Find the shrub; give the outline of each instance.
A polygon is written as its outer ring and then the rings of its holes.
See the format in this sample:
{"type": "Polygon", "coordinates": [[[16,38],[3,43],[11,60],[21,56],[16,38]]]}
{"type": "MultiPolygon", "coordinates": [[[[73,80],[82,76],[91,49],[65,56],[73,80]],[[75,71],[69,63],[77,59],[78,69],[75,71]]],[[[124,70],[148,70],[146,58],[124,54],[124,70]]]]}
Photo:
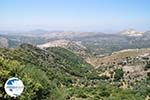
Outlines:
{"type": "Polygon", "coordinates": [[[116,69],[115,71],[114,80],[117,81],[118,81],[123,77],[124,73],[122,69],[116,69]]]}

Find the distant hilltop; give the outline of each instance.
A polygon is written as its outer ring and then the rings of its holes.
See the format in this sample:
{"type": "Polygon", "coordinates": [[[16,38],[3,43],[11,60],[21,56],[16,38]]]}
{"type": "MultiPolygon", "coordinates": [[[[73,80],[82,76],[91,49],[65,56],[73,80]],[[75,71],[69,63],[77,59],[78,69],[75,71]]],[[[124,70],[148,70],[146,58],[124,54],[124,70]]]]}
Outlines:
{"type": "Polygon", "coordinates": [[[120,32],[120,34],[130,36],[143,36],[144,32],[139,32],[134,29],[130,28],[132,29],[127,29],[120,32]]]}

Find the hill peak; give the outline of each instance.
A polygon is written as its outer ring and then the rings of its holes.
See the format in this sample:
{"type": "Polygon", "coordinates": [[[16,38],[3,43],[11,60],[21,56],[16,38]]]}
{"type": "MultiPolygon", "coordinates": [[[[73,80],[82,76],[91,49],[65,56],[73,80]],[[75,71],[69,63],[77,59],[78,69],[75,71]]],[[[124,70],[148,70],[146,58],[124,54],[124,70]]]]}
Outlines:
{"type": "Polygon", "coordinates": [[[127,29],[120,32],[122,35],[131,36],[143,36],[144,33],[142,32],[136,31],[135,29],[129,28],[131,29],[127,29]]]}

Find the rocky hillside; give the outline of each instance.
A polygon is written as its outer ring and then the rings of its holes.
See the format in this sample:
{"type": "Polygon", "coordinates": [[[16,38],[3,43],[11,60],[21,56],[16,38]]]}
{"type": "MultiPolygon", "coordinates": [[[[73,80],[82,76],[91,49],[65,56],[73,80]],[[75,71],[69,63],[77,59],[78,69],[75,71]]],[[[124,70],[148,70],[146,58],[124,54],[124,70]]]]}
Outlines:
{"type": "Polygon", "coordinates": [[[116,52],[115,52],[108,56],[100,57],[96,57],[89,59],[86,60],[91,64],[96,67],[96,69],[103,73],[99,74],[108,78],[108,80],[116,80],[115,75],[115,71],[119,69],[121,74],[122,71],[122,76],[119,78],[121,79],[120,82],[121,87],[128,88],[126,87],[131,87],[138,84],[138,82],[143,82],[144,79],[145,81],[150,72],[150,69],[146,69],[148,68],[146,67],[150,65],[150,49],[149,48],[145,49],[129,49],[116,52]]]}
{"type": "Polygon", "coordinates": [[[0,38],[0,47],[3,48],[5,47],[6,49],[9,45],[9,43],[7,38],[1,37],[0,38]]]}
{"type": "Polygon", "coordinates": [[[45,49],[51,47],[59,47],[68,49],[81,56],[82,57],[84,57],[88,55],[87,48],[80,43],[82,42],[79,41],[75,42],[77,41],[63,40],[55,40],[44,44],[38,45],[36,46],[42,49],[45,49]]]}

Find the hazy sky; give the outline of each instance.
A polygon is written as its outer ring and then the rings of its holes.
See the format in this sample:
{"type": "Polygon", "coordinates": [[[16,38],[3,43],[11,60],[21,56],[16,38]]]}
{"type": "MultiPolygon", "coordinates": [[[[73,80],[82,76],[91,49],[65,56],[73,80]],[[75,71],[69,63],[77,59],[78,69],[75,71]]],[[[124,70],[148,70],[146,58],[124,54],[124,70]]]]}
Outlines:
{"type": "Polygon", "coordinates": [[[134,28],[141,31],[146,30],[150,30],[150,0],[0,0],[0,30],[21,30],[38,29],[59,30],[63,30],[84,31],[94,31],[113,32],[118,30],[119,31],[123,29],[130,28],[134,28]]]}

